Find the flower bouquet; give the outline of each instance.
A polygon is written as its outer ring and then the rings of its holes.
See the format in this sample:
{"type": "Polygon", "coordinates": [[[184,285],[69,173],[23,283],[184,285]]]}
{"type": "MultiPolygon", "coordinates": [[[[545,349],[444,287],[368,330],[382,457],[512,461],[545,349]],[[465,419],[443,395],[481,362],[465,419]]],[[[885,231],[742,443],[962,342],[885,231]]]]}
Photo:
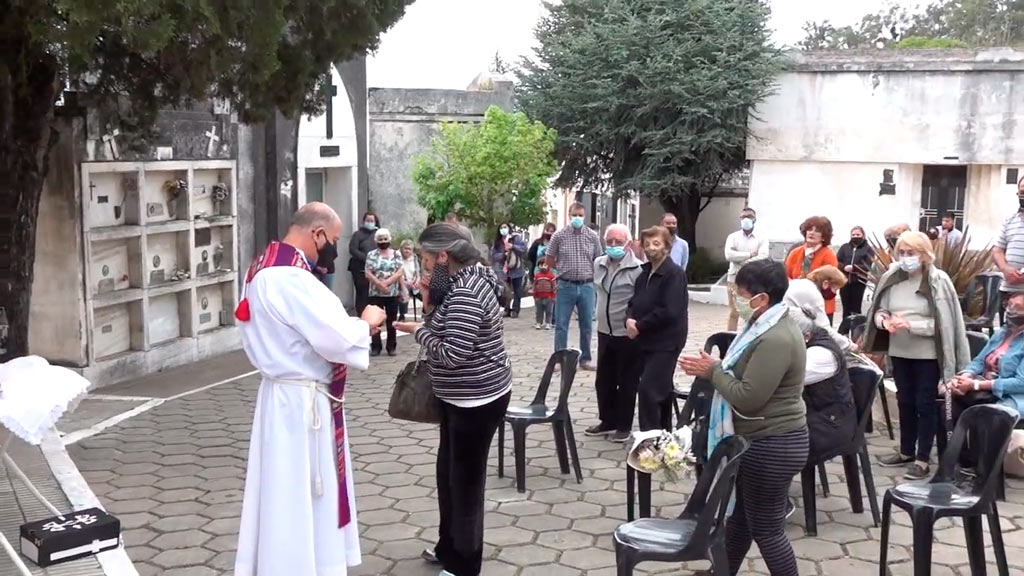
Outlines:
{"type": "Polygon", "coordinates": [[[664,430],[653,430],[634,434],[634,442],[627,455],[627,464],[635,469],[648,474],[662,472],[668,481],[674,482],[678,480],[681,474],[689,473],[694,467],[696,460],[692,451],[692,430],[688,427],[683,427],[672,432],[664,430]]]}

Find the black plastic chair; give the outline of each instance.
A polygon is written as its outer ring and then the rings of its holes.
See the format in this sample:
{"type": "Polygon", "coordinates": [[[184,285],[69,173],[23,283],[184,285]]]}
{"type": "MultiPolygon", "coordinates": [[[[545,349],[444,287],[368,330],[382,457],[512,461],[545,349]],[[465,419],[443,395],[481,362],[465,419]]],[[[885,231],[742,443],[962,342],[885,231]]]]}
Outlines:
{"type": "Polygon", "coordinates": [[[1003,461],[1011,434],[1019,418],[1016,411],[997,405],[979,405],[966,409],[959,418],[947,451],[941,456],[938,471],[928,484],[901,484],[887,490],[883,502],[879,574],[885,576],[886,571],[891,508],[893,504],[909,513],[912,521],[913,535],[914,576],[928,576],[931,571],[933,531],[934,521],[944,517],[961,517],[963,521],[971,574],[982,575],[986,573],[985,550],[981,517],[987,516],[993,549],[1000,576],[1008,576],[1008,567],[996,503],[997,486],[1001,482],[1003,461]],[[965,449],[968,437],[977,454],[976,476],[972,482],[956,481],[956,470],[960,452],[965,449]]]}
{"type": "MultiPolygon", "coordinates": [[[[526,463],[525,450],[526,430],[530,425],[551,423],[553,429],[556,451],[562,474],[570,474],[569,461],[570,454],[577,482],[582,484],[582,474],[568,403],[568,399],[574,380],[581,354],[580,350],[567,349],[556,352],[550,357],[535,397],[529,405],[509,405],[504,420],[512,426],[517,490],[521,493],[525,492],[525,475],[526,463]],[[546,400],[556,365],[560,367],[561,382],[557,404],[554,409],[547,407],[546,400]]],[[[498,471],[499,477],[504,477],[504,445],[505,427],[503,423],[498,430],[498,471]]]]}
{"type": "Polygon", "coordinates": [[[991,337],[979,331],[968,331],[966,334],[968,340],[971,358],[973,360],[976,356],[980,354],[983,349],[987,344],[990,338],[991,337]]]}
{"type": "MultiPolygon", "coordinates": [[[[711,356],[717,348],[719,360],[724,359],[727,351],[736,337],[737,332],[718,332],[710,336],[706,341],[704,345],[704,351],[711,356]]],[[[680,398],[685,402],[687,400],[693,385],[691,384],[691,389],[685,389],[673,388],[673,402],[677,420],[680,420],[682,412],[679,405],[680,398]]]]}
{"type": "MultiPolygon", "coordinates": [[[[891,440],[895,440],[894,429],[892,423],[891,414],[889,406],[883,378],[878,381],[878,392],[877,396],[880,398],[888,436],[891,440]]],[[[862,339],[867,328],[867,318],[863,315],[854,315],[848,318],[850,322],[848,337],[852,342],[857,342],[862,339]]],[[[874,427],[869,419],[867,431],[872,432],[874,427]]]]}
{"type": "MultiPolygon", "coordinates": [[[[860,477],[862,473],[875,527],[879,525],[879,510],[876,491],[871,468],[866,437],[866,430],[871,418],[871,410],[881,377],[876,373],[866,368],[853,367],[848,370],[857,416],[857,425],[853,439],[849,444],[838,456],[842,457],[851,506],[854,513],[863,513],[863,506],[860,477]]],[[[805,514],[805,528],[808,536],[817,536],[816,521],[815,474],[815,466],[821,474],[824,462],[810,462],[801,473],[801,481],[805,514]]]]}
{"type": "Polygon", "coordinates": [[[636,565],[645,561],[676,562],[711,560],[713,576],[728,576],[729,569],[725,545],[726,512],[735,483],[741,457],[750,445],[743,437],[731,436],[719,443],[699,478],[693,493],[679,517],[675,519],[658,519],[646,518],[620,525],[613,534],[618,576],[631,576],[636,565]]]}
{"type": "Polygon", "coordinates": [[[968,330],[979,332],[987,331],[990,336],[994,333],[995,325],[995,320],[999,315],[1002,306],[1000,288],[1002,278],[1001,274],[995,273],[978,274],[970,283],[962,302],[962,306],[965,319],[965,324],[968,330]],[[969,317],[970,304],[980,297],[983,301],[981,315],[969,317]]]}

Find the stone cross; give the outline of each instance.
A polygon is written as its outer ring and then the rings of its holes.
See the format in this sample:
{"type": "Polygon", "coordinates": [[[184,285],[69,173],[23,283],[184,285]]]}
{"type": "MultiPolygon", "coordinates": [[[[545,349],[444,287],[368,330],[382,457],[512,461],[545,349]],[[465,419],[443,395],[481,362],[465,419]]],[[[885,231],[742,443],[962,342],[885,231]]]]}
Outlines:
{"type": "Polygon", "coordinates": [[[337,86],[333,84],[333,79],[330,84],[325,86],[326,114],[326,139],[333,139],[333,99],[337,94],[337,86]]]}
{"type": "Polygon", "coordinates": [[[119,153],[116,139],[120,134],[119,129],[114,129],[111,133],[103,136],[102,139],[104,144],[108,146],[112,157],[115,160],[119,158],[119,153]]]}
{"type": "Polygon", "coordinates": [[[212,126],[210,130],[203,135],[208,136],[207,156],[211,157],[215,154],[216,148],[216,143],[219,143],[220,137],[217,135],[216,126],[212,126]]]}

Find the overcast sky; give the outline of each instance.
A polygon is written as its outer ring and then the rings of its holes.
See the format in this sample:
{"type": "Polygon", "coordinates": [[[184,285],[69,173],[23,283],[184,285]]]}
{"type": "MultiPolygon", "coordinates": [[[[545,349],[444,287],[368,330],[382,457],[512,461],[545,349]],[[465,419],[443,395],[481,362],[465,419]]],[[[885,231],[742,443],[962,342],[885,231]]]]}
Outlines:
{"type": "MultiPolygon", "coordinates": [[[[497,51],[507,61],[516,62],[520,56],[530,54],[533,46],[533,29],[544,10],[540,0],[417,0],[407,9],[405,17],[382,37],[380,49],[368,62],[369,87],[445,88],[464,89],[477,74],[487,70],[497,51]]],[[[794,44],[802,38],[802,25],[809,20],[818,21],[828,19],[838,25],[853,24],[864,14],[895,2],[888,0],[771,0],[772,20],[776,44],[794,44]]],[[[911,5],[917,2],[897,2],[897,4],[911,5]]]]}

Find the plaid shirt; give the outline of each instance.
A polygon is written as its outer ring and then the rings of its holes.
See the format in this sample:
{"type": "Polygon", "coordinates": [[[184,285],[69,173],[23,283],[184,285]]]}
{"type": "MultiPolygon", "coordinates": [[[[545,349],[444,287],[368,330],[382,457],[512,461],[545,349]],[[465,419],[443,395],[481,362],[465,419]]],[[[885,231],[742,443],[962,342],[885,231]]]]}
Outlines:
{"type": "Polygon", "coordinates": [[[556,264],[555,268],[559,271],[559,278],[574,282],[585,282],[593,280],[594,272],[594,262],[602,253],[600,238],[596,232],[587,227],[575,229],[570,226],[556,232],[552,237],[546,249],[545,255],[553,259],[556,264]]]}

